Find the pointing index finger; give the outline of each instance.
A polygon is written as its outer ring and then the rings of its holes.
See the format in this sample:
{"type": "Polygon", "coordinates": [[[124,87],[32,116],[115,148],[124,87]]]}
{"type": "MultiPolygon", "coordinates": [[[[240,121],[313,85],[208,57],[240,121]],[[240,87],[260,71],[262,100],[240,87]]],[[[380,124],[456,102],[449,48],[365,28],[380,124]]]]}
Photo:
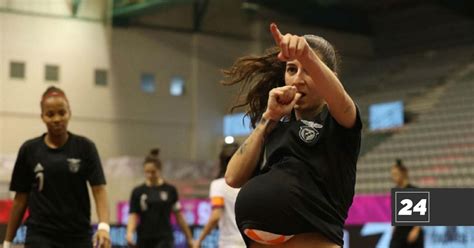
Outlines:
{"type": "Polygon", "coordinates": [[[275,23],[271,23],[270,26],[270,30],[274,39],[275,43],[278,45],[279,45],[283,37],[276,24],[275,23]]]}

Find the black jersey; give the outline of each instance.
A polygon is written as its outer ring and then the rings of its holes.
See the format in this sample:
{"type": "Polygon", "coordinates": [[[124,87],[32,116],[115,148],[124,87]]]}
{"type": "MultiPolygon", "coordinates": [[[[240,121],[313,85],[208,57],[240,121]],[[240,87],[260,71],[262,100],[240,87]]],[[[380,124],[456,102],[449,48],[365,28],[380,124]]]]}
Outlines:
{"type": "MultiPolygon", "coordinates": [[[[414,243],[410,244],[409,245],[407,241],[409,233],[411,232],[414,227],[415,226],[399,226],[395,227],[393,232],[390,244],[390,248],[423,248],[424,246],[424,234],[423,229],[421,229],[418,238],[414,243]]],[[[405,187],[408,188],[417,188],[413,185],[409,184],[405,187]]]]}
{"type": "Polygon", "coordinates": [[[243,186],[237,198],[235,207],[237,223],[241,231],[247,228],[257,229],[279,234],[288,235],[310,232],[319,232],[338,245],[343,245],[343,226],[353,199],[356,174],[356,165],[360,148],[362,123],[358,109],[356,122],[353,128],[347,129],[338,124],[326,108],[312,120],[298,120],[280,121],[266,140],[263,155],[263,160],[257,174],[243,186]]]}
{"type": "Polygon", "coordinates": [[[70,133],[67,141],[62,147],[55,149],[49,148],[44,141],[45,134],[24,143],[20,149],[14,168],[10,187],[10,191],[29,193],[28,207],[30,214],[26,222],[27,227],[48,235],[60,235],[64,237],[81,238],[90,236],[92,232],[90,218],[91,212],[87,181],[91,186],[102,185],[106,183],[100,159],[94,143],[87,138],[70,133]]]}
{"type": "Polygon", "coordinates": [[[145,239],[168,238],[173,237],[172,227],[170,221],[170,215],[173,210],[180,210],[177,191],[175,187],[169,184],[165,183],[158,186],[148,186],[145,184],[140,185],[133,190],[130,201],[130,213],[135,213],[139,215],[140,219],[137,229],[137,235],[139,239],[145,239]]]}

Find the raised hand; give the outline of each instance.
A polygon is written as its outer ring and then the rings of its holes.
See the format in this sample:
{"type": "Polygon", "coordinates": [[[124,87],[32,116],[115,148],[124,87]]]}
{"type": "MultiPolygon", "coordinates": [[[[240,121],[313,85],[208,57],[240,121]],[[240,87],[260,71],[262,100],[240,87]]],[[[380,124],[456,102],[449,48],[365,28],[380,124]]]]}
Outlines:
{"type": "Polygon", "coordinates": [[[279,46],[281,50],[279,54],[278,53],[278,58],[283,61],[299,60],[303,57],[308,55],[308,53],[311,49],[308,44],[305,38],[301,36],[289,34],[282,35],[278,28],[276,24],[272,23],[270,26],[270,30],[277,46],[279,46]]]}
{"type": "Polygon", "coordinates": [[[282,87],[275,88],[270,91],[268,101],[267,108],[263,116],[265,119],[270,120],[279,121],[282,117],[290,114],[294,106],[298,100],[301,96],[301,94],[297,92],[296,86],[284,86],[282,87]]]}

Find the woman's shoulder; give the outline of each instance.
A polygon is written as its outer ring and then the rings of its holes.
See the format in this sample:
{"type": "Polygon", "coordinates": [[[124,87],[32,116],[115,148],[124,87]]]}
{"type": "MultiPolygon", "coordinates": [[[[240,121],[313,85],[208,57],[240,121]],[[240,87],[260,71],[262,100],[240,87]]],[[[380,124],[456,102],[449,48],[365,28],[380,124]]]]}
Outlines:
{"type": "Polygon", "coordinates": [[[216,185],[216,186],[219,185],[226,185],[225,178],[223,177],[219,178],[218,178],[211,181],[211,186],[216,185]]]}
{"type": "Polygon", "coordinates": [[[142,191],[146,188],[146,184],[144,183],[142,183],[134,187],[132,191],[135,192],[140,192],[142,191]]]}
{"type": "Polygon", "coordinates": [[[174,185],[167,181],[164,181],[162,185],[159,187],[167,188],[165,189],[177,191],[176,187],[174,185]]]}
{"type": "Polygon", "coordinates": [[[21,148],[23,149],[27,148],[36,147],[41,144],[42,144],[44,137],[45,134],[42,135],[34,138],[32,138],[27,140],[22,144],[21,148]]]}
{"type": "Polygon", "coordinates": [[[211,183],[218,182],[225,182],[225,178],[224,177],[221,177],[217,178],[211,181],[211,183]]]}
{"type": "Polygon", "coordinates": [[[95,143],[90,139],[85,136],[76,134],[69,132],[70,138],[74,140],[79,143],[91,146],[95,146],[95,143]]]}

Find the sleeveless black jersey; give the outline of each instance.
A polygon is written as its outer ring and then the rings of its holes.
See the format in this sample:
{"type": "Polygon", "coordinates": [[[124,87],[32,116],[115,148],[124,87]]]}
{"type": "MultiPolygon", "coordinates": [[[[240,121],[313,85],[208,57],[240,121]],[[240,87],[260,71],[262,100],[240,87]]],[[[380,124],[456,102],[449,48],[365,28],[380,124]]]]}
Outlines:
{"type": "Polygon", "coordinates": [[[285,235],[291,235],[309,232],[319,232],[338,245],[343,245],[343,226],[353,199],[356,176],[356,165],[360,149],[362,125],[358,109],[355,127],[348,129],[338,124],[326,108],[312,120],[298,120],[280,121],[277,126],[267,138],[263,153],[263,160],[258,170],[257,175],[247,182],[242,188],[237,198],[235,210],[237,223],[241,231],[247,228],[252,228],[285,235]]]}
{"type": "Polygon", "coordinates": [[[94,143],[87,138],[70,133],[67,141],[62,147],[55,149],[49,148],[44,141],[45,135],[25,142],[20,149],[14,168],[10,187],[10,191],[29,193],[28,208],[30,214],[26,222],[27,228],[49,235],[60,235],[67,238],[82,238],[89,237],[92,233],[90,216],[91,212],[89,195],[87,187],[87,181],[93,186],[102,185],[106,183],[100,159],[94,143]]]}

